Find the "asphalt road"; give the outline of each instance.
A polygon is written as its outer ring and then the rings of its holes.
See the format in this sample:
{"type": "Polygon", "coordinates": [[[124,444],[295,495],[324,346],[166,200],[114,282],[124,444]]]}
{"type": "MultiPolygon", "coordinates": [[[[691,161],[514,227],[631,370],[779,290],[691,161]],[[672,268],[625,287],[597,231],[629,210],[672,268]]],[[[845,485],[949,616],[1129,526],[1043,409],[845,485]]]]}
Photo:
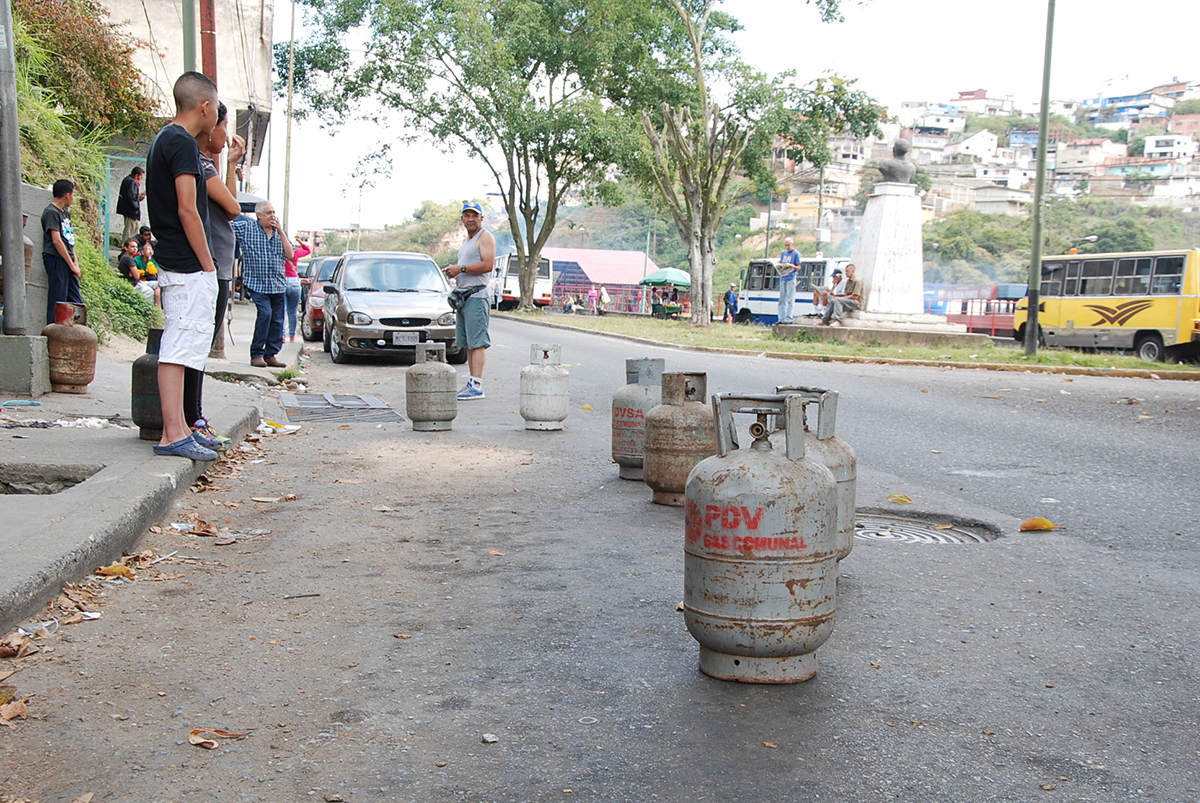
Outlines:
{"type": "MultiPolygon", "coordinates": [[[[181,553],[109,593],[101,620],[67,628],[18,674],[36,718],[0,735],[0,790],[40,801],[66,801],[91,790],[98,800],[595,801],[1031,801],[1200,800],[1196,627],[1198,611],[1195,442],[1200,420],[1200,388],[1189,383],[784,361],[692,353],[495,320],[483,401],[461,405],[452,433],[414,433],[404,424],[310,424],[295,435],[265,439],[263,454],[189,499],[177,518],[205,516],[240,538],[230,547],[171,531],[147,536],[148,550],[181,553]],[[819,652],[820,674],[804,685],[760,686],[719,682],[697,672],[697,649],[675,608],[682,596],[682,511],[652,505],[644,485],[619,480],[609,458],[609,400],[623,381],[623,359],[663,355],[669,370],[705,370],[713,392],[764,392],[776,384],[820,385],[841,390],[839,432],[859,453],[859,507],[992,527],[1003,535],[989,544],[940,546],[859,541],[843,565],[836,630],[819,652]],[[562,433],[526,433],[517,414],[518,375],[533,342],[560,343],[571,372],[572,410],[562,433]],[[251,734],[209,751],[187,744],[187,731],[202,726],[251,734]],[[1021,520],[1044,515],[1066,530],[1017,533],[1021,520]],[[891,493],[907,494],[911,506],[881,501],[891,493]],[[289,493],[295,502],[255,503],[289,493]]],[[[318,351],[306,376],[313,391],[374,394],[404,411],[404,364],[333,365],[318,351]]]]}

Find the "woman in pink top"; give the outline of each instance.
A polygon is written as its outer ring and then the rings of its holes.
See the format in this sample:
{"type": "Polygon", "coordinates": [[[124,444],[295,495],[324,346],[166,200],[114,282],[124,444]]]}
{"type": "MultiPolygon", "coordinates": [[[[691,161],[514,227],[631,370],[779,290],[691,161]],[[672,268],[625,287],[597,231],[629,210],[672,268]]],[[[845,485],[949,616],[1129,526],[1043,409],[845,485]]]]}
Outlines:
{"type": "Polygon", "coordinates": [[[285,261],[285,276],[287,284],[285,299],[285,305],[289,330],[289,340],[294,343],[297,324],[298,307],[301,295],[301,284],[297,268],[298,261],[312,253],[311,249],[304,243],[298,240],[293,250],[293,258],[285,261]]]}

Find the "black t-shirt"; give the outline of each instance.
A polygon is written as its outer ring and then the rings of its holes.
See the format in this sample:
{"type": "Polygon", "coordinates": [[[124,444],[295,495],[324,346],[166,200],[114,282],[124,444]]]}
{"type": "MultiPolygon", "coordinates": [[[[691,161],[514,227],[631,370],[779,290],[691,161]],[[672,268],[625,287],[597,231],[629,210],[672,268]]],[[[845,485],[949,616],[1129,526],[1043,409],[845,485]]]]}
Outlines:
{"type": "Polygon", "coordinates": [[[136,276],[140,278],[140,273],[137,268],[135,258],[123,252],[119,257],[117,269],[120,275],[134,285],[138,284],[138,279],[134,278],[136,276]]]}
{"type": "Polygon", "coordinates": [[[179,202],[174,179],[180,175],[190,175],[195,177],[198,214],[207,233],[209,210],[198,145],[194,137],[178,124],[170,123],[163,128],[155,138],[148,154],[146,170],[146,192],[150,224],[157,240],[155,260],[161,270],[183,273],[199,272],[204,268],[189,243],[178,212],[179,202]]]}
{"type": "Polygon", "coordinates": [[[49,254],[55,256],[61,256],[54,244],[50,234],[51,231],[58,231],[63,242],[69,254],[74,258],[75,252],[74,247],[75,237],[69,211],[61,209],[53,204],[48,204],[41,215],[41,226],[43,234],[43,254],[49,254]]]}

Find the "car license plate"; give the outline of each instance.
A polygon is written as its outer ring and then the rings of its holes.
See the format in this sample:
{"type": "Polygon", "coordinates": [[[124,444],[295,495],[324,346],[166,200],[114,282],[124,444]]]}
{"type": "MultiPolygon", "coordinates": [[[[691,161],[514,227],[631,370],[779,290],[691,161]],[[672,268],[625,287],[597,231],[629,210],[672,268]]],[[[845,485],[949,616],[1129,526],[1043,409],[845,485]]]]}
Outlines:
{"type": "Polygon", "coordinates": [[[420,337],[419,333],[413,332],[393,332],[392,344],[398,346],[417,345],[420,341],[420,337]]]}

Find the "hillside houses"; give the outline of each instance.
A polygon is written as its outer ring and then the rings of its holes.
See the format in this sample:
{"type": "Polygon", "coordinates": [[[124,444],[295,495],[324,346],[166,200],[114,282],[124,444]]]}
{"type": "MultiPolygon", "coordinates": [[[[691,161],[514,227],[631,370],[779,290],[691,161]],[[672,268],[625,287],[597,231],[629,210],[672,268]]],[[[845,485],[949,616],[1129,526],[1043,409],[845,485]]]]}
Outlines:
{"type": "MultiPolygon", "coordinates": [[[[787,191],[772,199],[771,210],[751,222],[752,229],[779,228],[800,232],[822,230],[822,240],[831,233],[853,231],[863,210],[858,207],[865,170],[890,154],[895,138],[906,137],[912,147],[909,157],[929,177],[930,189],[922,195],[926,220],[966,208],[994,214],[1026,215],[1031,204],[1040,142],[1036,112],[1024,115],[1010,96],[976,88],[945,101],[904,101],[881,136],[859,140],[847,134],[831,139],[832,162],[823,171],[785,159],[785,142],[776,140],[776,168],[787,191]],[[995,123],[967,125],[971,117],[1003,118],[995,123]]],[[[1079,100],[1052,100],[1050,113],[1086,121],[1112,132],[1109,136],[1079,137],[1077,127],[1052,119],[1046,136],[1048,192],[1067,196],[1096,190],[1125,192],[1147,203],[1200,195],[1200,114],[1172,114],[1178,102],[1200,97],[1199,82],[1174,80],[1141,92],[1079,100]],[[1165,132],[1145,135],[1145,155],[1130,156],[1127,143],[1141,127],[1152,125],[1165,132]]]]}

